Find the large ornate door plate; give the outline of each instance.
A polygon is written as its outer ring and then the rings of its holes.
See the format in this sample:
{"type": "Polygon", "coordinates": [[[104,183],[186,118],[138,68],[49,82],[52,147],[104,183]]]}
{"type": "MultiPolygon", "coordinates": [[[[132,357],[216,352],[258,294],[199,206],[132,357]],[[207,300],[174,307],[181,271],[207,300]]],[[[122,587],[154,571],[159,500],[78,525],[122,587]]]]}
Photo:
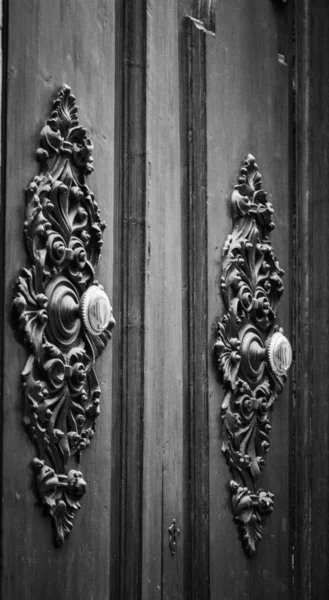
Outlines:
{"type": "Polygon", "coordinates": [[[273,210],[262,188],[262,180],[253,156],[249,154],[240,172],[239,180],[232,193],[233,230],[226,240],[223,250],[221,289],[226,311],[222,321],[218,325],[218,336],[215,346],[219,368],[226,392],[222,407],[223,431],[223,444],[222,448],[233,476],[230,486],[234,516],[240,528],[244,548],[249,555],[253,555],[262,536],[263,523],[274,508],[274,494],[258,489],[258,481],[265,464],[265,456],[269,448],[269,435],[271,427],[268,417],[269,410],[282,390],[292,358],[291,345],[276,323],[277,306],[283,291],[282,272],[273,250],[269,235],[274,226],[272,218],[273,210]]]}
{"type": "Polygon", "coordinates": [[[94,370],[95,360],[105,347],[115,323],[110,302],[103,289],[95,279],[95,270],[100,254],[105,223],[101,221],[99,208],[85,178],[93,171],[92,144],[78,118],[78,108],[69,87],[63,86],[54,102],[52,114],[42,130],[37,156],[40,166],[40,174],[33,179],[26,192],[27,205],[24,232],[32,266],[23,270],[18,280],[18,288],[14,301],[14,307],[23,341],[30,353],[22,374],[25,410],[24,422],[31,439],[38,448],[38,457],[34,459],[37,488],[41,501],[48,509],[54,521],[57,545],[61,546],[73,527],[74,515],[80,507],[79,501],[86,491],[86,484],[79,466],[81,454],[90,443],[94,435],[101,393],[94,370]]]}

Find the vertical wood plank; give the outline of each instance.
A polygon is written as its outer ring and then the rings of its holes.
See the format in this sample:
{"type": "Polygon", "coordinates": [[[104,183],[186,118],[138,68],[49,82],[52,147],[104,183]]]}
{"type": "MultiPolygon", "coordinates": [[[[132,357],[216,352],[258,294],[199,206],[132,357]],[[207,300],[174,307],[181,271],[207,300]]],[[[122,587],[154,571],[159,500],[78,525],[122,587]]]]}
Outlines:
{"type": "Polygon", "coordinates": [[[182,376],[182,292],[181,237],[180,164],[179,118],[178,41],[177,6],[175,0],[164,2],[147,0],[147,184],[146,239],[145,332],[144,460],[143,519],[143,563],[142,572],[143,600],[162,598],[171,599],[183,597],[183,563],[184,531],[182,524],[183,443],[182,376]],[[169,547],[168,529],[174,518],[181,531],[177,553],[172,557],[169,547]]]}
{"type": "Polygon", "coordinates": [[[329,324],[328,302],[329,280],[327,267],[329,214],[327,185],[329,166],[329,152],[328,67],[329,5],[319,0],[312,2],[304,0],[299,5],[295,4],[296,48],[295,80],[296,86],[295,108],[296,112],[295,160],[296,204],[295,260],[296,270],[295,288],[296,348],[296,387],[295,410],[296,427],[295,534],[295,597],[310,600],[327,597],[329,588],[329,516],[328,512],[329,492],[329,466],[327,458],[329,451],[328,425],[329,421],[328,396],[329,379],[327,366],[329,358],[328,332],[329,324]]]}
{"type": "Polygon", "coordinates": [[[329,594],[329,460],[329,406],[328,401],[329,375],[327,366],[329,359],[329,344],[328,340],[329,322],[328,300],[329,296],[329,273],[327,265],[327,258],[329,254],[329,241],[328,237],[329,225],[328,191],[329,163],[329,109],[328,105],[329,83],[329,3],[318,0],[312,4],[310,20],[311,26],[311,38],[310,42],[312,50],[311,67],[311,127],[310,164],[312,168],[311,193],[312,210],[311,225],[312,236],[311,289],[312,332],[310,340],[312,356],[311,367],[313,379],[312,391],[310,399],[312,414],[312,451],[311,455],[312,517],[312,598],[319,599],[329,594]]]}
{"type": "MultiPolygon", "coordinates": [[[[5,351],[4,342],[4,331],[3,326],[4,322],[5,270],[5,200],[4,202],[6,187],[6,131],[7,109],[7,79],[6,75],[8,66],[7,49],[8,21],[7,23],[8,10],[7,1],[0,0],[0,5],[0,111],[0,253],[1,257],[0,260],[0,497],[2,503],[3,493],[3,428],[4,372],[4,355],[5,351]]],[[[2,581],[3,569],[3,557],[5,549],[1,538],[0,547],[0,577],[2,581]]],[[[1,505],[0,516],[0,531],[2,531],[3,510],[1,505]]]]}
{"type": "Polygon", "coordinates": [[[182,92],[181,111],[181,141],[182,159],[181,185],[183,202],[183,273],[186,296],[183,307],[185,335],[184,345],[188,359],[184,369],[185,429],[186,469],[185,513],[186,519],[186,549],[185,598],[208,598],[210,594],[209,559],[209,483],[208,348],[208,286],[207,189],[207,88],[206,37],[215,33],[215,1],[200,2],[182,2],[181,13],[182,22],[180,72],[182,92]]]}
{"type": "Polygon", "coordinates": [[[187,303],[186,318],[188,363],[187,380],[188,458],[188,490],[186,508],[188,516],[188,537],[189,567],[188,582],[191,598],[208,598],[210,593],[209,580],[209,458],[208,435],[208,328],[207,298],[208,286],[207,259],[207,134],[206,103],[206,30],[203,22],[187,16],[185,23],[186,36],[185,40],[186,50],[185,76],[186,82],[186,125],[187,179],[186,202],[187,227],[185,245],[185,254],[187,258],[187,303]]]}
{"type": "Polygon", "coordinates": [[[136,600],[141,597],[142,534],[143,427],[144,385],[144,347],[145,325],[144,321],[145,275],[146,129],[146,1],[137,3],[132,0],[117,3],[117,89],[116,114],[118,149],[116,156],[117,192],[115,215],[116,225],[116,278],[117,284],[116,299],[118,310],[120,336],[117,340],[114,351],[118,358],[114,376],[115,402],[114,412],[116,416],[113,431],[116,440],[115,459],[113,466],[113,500],[116,506],[112,516],[112,533],[119,544],[113,548],[112,560],[116,564],[115,575],[111,581],[112,597],[136,600]]]}
{"type": "Polygon", "coordinates": [[[295,442],[292,467],[293,485],[293,511],[294,517],[292,535],[294,554],[294,597],[303,600],[311,600],[312,593],[312,440],[313,369],[312,332],[312,285],[313,281],[312,254],[313,237],[312,204],[314,200],[312,194],[311,135],[310,103],[311,83],[311,44],[310,33],[311,6],[309,0],[303,0],[300,6],[294,8],[296,35],[296,46],[294,72],[296,90],[293,100],[295,124],[294,149],[294,211],[295,215],[294,242],[294,304],[295,310],[294,333],[294,345],[296,349],[296,358],[294,366],[295,384],[293,410],[293,429],[295,442]]]}

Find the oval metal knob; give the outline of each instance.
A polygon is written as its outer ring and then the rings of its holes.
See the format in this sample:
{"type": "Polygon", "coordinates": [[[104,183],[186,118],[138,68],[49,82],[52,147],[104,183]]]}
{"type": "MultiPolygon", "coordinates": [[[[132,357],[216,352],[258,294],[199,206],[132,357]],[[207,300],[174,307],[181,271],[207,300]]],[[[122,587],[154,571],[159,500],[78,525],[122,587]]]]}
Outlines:
{"type": "Polygon", "coordinates": [[[80,308],[81,316],[85,329],[91,334],[95,336],[99,335],[108,328],[111,328],[116,324],[112,314],[112,307],[106,293],[98,285],[91,285],[84,293],[81,300],[81,306],[80,308]]]}
{"type": "Polygon", "coordinates": [[[284,336],[282,332],[278,331],[273,334],[269,341],[267,348],[268,360],[271,368],[274,374],[278,376],[282,376],[286,374],[291,365],[292,361],[292,349],[289,340],[284,336]]]}

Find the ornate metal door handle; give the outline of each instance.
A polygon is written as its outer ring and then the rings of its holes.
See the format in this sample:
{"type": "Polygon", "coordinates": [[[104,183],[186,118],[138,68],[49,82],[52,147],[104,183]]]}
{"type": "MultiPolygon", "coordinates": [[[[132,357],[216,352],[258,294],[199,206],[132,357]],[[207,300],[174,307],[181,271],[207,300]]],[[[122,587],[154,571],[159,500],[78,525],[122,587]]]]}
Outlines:
{"type": "Polygon", "coordinates": [[[70,346],[76,339],[81,327],[81,322],[86,332],[93,336],[99,336],[109,328],[113,328],[115,322],[112,315],[112,308],[109,300],[103,289],[98,285],[90,285],[79,299],[79,293],[67,278],[60,276],[49,283],[45,290],[47,298],[48,310],[50,316],[48,333],[53,339],[58,341],[65,346],[70,346]]]}
{"type": "Polygon", "coordinates": [[[240,351],[242,372],[251,384],[256,384],[262,379],[267,362],[268,367],[276,377],[285,378],[292,361],[292,349],[289,341],[283,334],[282,330],[271,333],[265,343],[256,328],[252,325],[248,325],[240,330],[239,335],[241,347],[240,351]]]}
{"type": "Polygon", "coordinates": [[[42,502],[47,508],[54,521],[56,533],[56,544],[61,546],[72,529],[75,513],[80,507],[79,501],[87,487],[80,469],[74,468],[73,459],[78,465],[82,453],[92,440],[99,411],[100,390],[93,367],[97,356],[102,352],[111,336],[111,331],[115,323],[110,302],[103,289],[95,279],[95,270],[100,254],[105,223],[101,221],[99,208],[85,179],[93,170],[92,143],[79,123],[75,99],[68,86],[62,86],[54,103],[51,117],[42,129],[37,158],[40,163],[40,174],[35,177],[27,189],[26,219],[24,227],[27,246],[32,262],[32,267],[24,270],[18,280],[18,288],[14,301],[14,307],[23,342],[31,353],[22,373],[25,405],[24,423],[32,440],[37,445],[39,457],[34,459],[38,492],[42,502]]]}
{"type": "Polygon", "coordinates": [[[269,235],[274,226],[272,219],[273,209],[262,188],[262,180],[253,156],[249,154],[240,172],[239,180],[232,194],[233,222],[233,232],[228,237],[223,249],[223,272],[221,282],[222,294],[227,311],[218,327],[218,336],[215,346],[219,368],[226,391],[222,408],[223,430],[223,450],[234,478],[230,483],[233,511],[241,531],[244,548],[249,555],[255,554],[258,541],[262,538],[263,523],[273,509],[274,495],[257,488],[258,479],[265,464],[265,455],[269,448],[269,435],[271,427],[268,417],[269,409],[283,388],[292,359],[292,350],[288,340],[276,324],[277,306],[283,291],[282,277],[283,272],[273,251],[269,235]]]}

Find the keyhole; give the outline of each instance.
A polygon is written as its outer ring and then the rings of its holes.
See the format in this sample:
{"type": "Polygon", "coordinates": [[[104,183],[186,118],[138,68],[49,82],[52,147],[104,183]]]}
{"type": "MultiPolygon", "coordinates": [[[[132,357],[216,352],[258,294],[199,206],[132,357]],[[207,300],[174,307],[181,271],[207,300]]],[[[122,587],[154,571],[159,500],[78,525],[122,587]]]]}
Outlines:
{"type": "Polygon", "coordinates": [[[172,524],[168,529],[169,537],[169,546],[171,553],[172,556],[174,556],[176,552],[178,544],[178,538],[180,533],[180,529],[178,528],[176,523],[176,519],[173,519],[172,524]]]}

